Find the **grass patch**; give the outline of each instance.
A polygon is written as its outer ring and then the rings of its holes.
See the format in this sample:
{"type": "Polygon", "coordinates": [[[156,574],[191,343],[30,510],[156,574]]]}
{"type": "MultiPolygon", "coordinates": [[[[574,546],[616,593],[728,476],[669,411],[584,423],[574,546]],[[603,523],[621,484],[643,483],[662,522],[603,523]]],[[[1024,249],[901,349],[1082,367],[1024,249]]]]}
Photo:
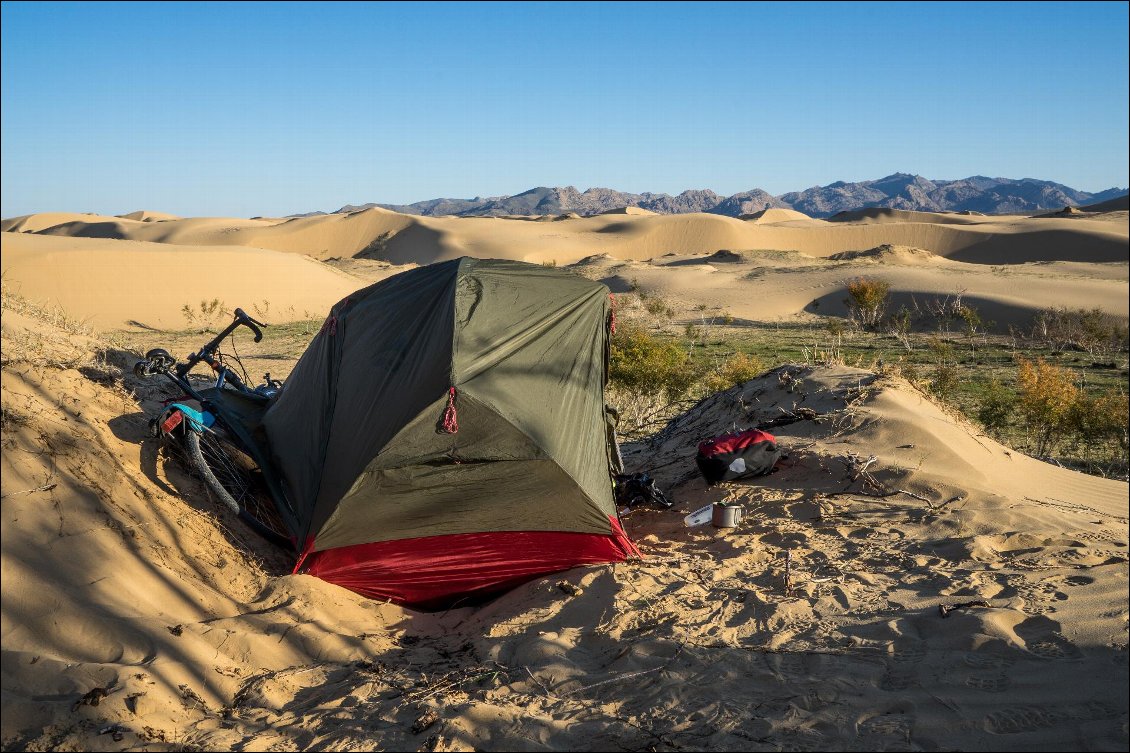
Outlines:
{"type": "MultiPolygon", "coordinates": [[[[830,319],[824,324],[792,322],[714,326],[711,338],[690,337],[672,328],[652,333],[658,344],[685,354],[688,369],[697,379],[683,394],[690,400],[702,395],[721,382],[717,378],[721,367],[739,356],[769,367],[787,363],[844,365],[882,372],[900,374],[924,391],[985,428],[986,432],[1006,445],[1070,467],[1099,475],[1123,478],[1127,476],[1125,437],[1128,420],[1125,411],[1119,412],[1130,386],[1126,349],[1098,361],[1086,351],[1019,341],[1016,337],[981,334],[974,340],[963,333],[889,333],[864,331],[840,319],[830,319]],[[1078,397],[1075,424],[1065,425],[1065,440],[1072,431],[1075,439],[1050,445],[1020,408],[1022,363],[1038,360],[1062,370],[1078,397]]],[[[683,405],[672,401],[667,416],[683,405]]],[[[630,407],[616,405],[623,412],[631,414],[630,407]]],[[[650,426],[656,423],[654,406],[650,426]]]]}

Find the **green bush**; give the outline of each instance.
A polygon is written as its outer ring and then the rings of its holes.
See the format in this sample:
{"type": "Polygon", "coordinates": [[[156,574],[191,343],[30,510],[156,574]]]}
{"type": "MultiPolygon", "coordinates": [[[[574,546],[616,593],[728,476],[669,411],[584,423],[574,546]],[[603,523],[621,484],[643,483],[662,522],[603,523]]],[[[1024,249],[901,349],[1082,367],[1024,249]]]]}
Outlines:
{"type": "Polygon", "coordinates": [[[612,338],[609,369],[609,380],[615,385],[629,390],[652,394],[661,394],[671,402],[685,396],[700,375],[686,352],[673,342],[664,341],[636,325],[623,325],[612,338]]]}
{"type": "Polygon", "coordinates": [[[1098,394],[1081,393],[1076,397],[1066,415],[1066,422],[1071,431],[1078,436],[1079,445],[1084,449],[1084,461],[1101,460],[1107,462],[1120,460],[1125,463],[1128,450],[1128,427],[1127,418],[1130,406],[1126,392],[1108,390],[1098,394]]]}
{"type": "Polygon", "coordinates": [[[707,374],[703,381],[703,388],[708,394],[724,390],[749,381],[764,372],[764,364],[755,356],[739,353],[732,356],[722,363],[716,370],[707,374]]]}
{"type": "Polygon", "coordinates": [[[998,380],[993,380],[987,386],[980,400],[976,415],[978,420],[988,432],[997,434],[1007,427],[1014,412],[1017,401],[1017,394],[998,380]]]}
{"type": "Polygon", "coordinates": [[[1073,406],[1079,395],[1079,390],[1074,384],[1070,373],[1065,369],[1048,364],[1042,359],[1031,361],[1020,358],[1017,381],[1019,390],[1019,412],[1026,425],[1029,435],[1035,442],[1034,455],[1045,456],[1054,446],[1064,430],[1069,428],[1068,421],[1073,406]]]}
{"type": "Polygon", "coordinates": [[[882,320],[885,311],[890,290],[890,285],[887,281],[876,278],[861,277],[848,281],[847,290],[850,297],[849,307],[853,315],[864,328],[876,328],[882,320]]]}

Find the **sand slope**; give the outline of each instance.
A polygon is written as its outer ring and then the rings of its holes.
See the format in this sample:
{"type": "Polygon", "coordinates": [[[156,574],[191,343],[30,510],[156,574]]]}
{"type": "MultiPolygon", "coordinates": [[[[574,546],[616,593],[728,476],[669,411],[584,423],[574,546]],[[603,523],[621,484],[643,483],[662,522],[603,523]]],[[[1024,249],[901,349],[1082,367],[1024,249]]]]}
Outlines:
{"type": "Polygon", "coordinates": [[[775,213],[750,222],[711,214],[655,215],[634,213],[612,214],[546,223],[499,218],[416,217],[379,209],[369,209],[350,214],[317,216],[286,221],[199,219],[171,220],[158,223],[99,218],[72,219],[50,225],[58,217],[37,215],[6,221],[12,229],[60,235],[119,238],[184,244],[253,246],[305,253],[320,258],[366,255],[395,263],[428,263],[461,255],[570,263],[600,251],[625,259],[641,260],[669,253],[703,253],[726,249],[793,250],[815,256],[868,249],[884,244],[914,246],[956,260],[982,264],[1013,264],[1043,261],[1128,262],[1128,222],[1086,217],[1039,218],[969,216],[869,209],[824,221],[779,218],[775,213]]]}
{"type": "Polygon", "coordinates": [[[844,315],[845,281],[860,275],[880,276],[891,283],[893,311],[961,293],[997,331],[1029,324],[1034,313],[1046,307],[1099,308],[1121,317],[1130,316],[1130,222],[1111,213],[1032,218],[970,216],[870,209],[825,221],[774,208],[745,221],[709,214],[651,215],[634,212],[583,218],[487,218],[415,217],[377,208],[350,213],[285,219],[189,218],[154,221],[55,214],[36,215],[5,221],[5,265],[32,296],[54,297],[69,309],[111,327],[146,315],[149,326],[174,326],[182,305],[206,298],[269,300],[291,318],[324,312],[328,304],[355,288],[405,267],[466,255],[563,264],[605,255],[598,277],[620,292],[634,284],[670,299],[682,319],[699,303],[754,321],[777,321],[797,316],[844,315]],[[194,258],[237,269],[256,269],[270,249],[293,257],[268,263],[273,271],[249,290],[219,280],[203,285],[185,283],[188,294],[172,299],[159,295],[157,286],[194,246],[194,258]],[[298,256],[329,261],[357,278],[338,278],[298,256]],[[119,294],[117,267],[130,265],[128,298],[119,294]],[[133,244],[99,245],[90,238],[117,239],[133,244]],[[121,254],[125,248],[146,250],[145,255],[121,254]],[[139,309],[137,296],[154,298],[139,309]]]}
{"type": "Polygon", "coordinates": [[[181,328],[188,325],[181,308],[218,298],[226,308],[243,307],[254,316],[253,305],[267,311],[275,322],[322,317],[332,304],[364,284],[354,278],[307,257],[262,249],[177,245],[15,233],[0,234],[4,283],[28,299],[62,305],[72,314],[102,328],[121,328],[134,321],[148,327],[181,328]]]}
{"type": "Polygon", "coordinates": [[[92,362],[99,341],[56,328],[34,314],[5,308],[3,334],[2,581],[0,734],[4,748],[187,747],[191,748],[488,749],[1125,749],[1127,735],[1127,486],[1038,463],[996,445],[900,381],[853,369],[785,367],[702,402],[649,442],[625,447],[628,464],[654,473],[678,502],[675,511],[634,510],[624,520],[648,559],[542,578],[481,607],[423,615],[367,600],[306,576],[292,576],[175,464],[156,455],[144,419],[167,393],[130,375],[127,355],[92,362]],[[693,445],[704,437],[804,406],[816,415],[774,430],[791,457],[773,476],[707,490],[694,476],[693,445]],[[750,517],[732,532],[682,527],[684,512],[724,497],[745,504],[750,517]],[[59,367],[44,367],[37,337],[77,353],[59,367]],[[853,481],[848,458],[878,459],[853,481]],[[938,607],[980,601],[943,617],[938,607]],[[573,596],[554,585],[561,579],[583,590],[573,596]]]}
{"type": "Polygon", "coordinates": [[[148,222],[156,222],[172,220],[179,220],[184,218],[179,216],[167,213],[145,210],[138,210],[133,212],[128,213],[118,216],[125,219],[130,219],[148,222]]]}
{"type": "Polygon", "coordinates": [[[1099,308],[1121,317],[1130,316],[1126,265],[1092,265],[1061,262],[999,266],[966,263],[938,256],[924,250],[900,246],[884,246],[860,252],[842,252],[825,258],[785,252],[723,252],[707,255],[661,257],[651,263],[625,262],[610,257],[580,263],[576,268],[587,276],[604,281],[615,292],[625,292],[635,285],[670,302],[681,317],[693,317],[693,306],[704,303],[710,311],[723,310],[740,319],[763,322],[795,319],[799,315],[846,315],[847,281],[862,276],[880,277],[892,284],[890,310],[925,308],[930,302],[961,293],[964,303],[975,306],[992,328],[1002,332],[1008,325],[1028,326],[1036,312],[1046,307],[1099,308]]]}

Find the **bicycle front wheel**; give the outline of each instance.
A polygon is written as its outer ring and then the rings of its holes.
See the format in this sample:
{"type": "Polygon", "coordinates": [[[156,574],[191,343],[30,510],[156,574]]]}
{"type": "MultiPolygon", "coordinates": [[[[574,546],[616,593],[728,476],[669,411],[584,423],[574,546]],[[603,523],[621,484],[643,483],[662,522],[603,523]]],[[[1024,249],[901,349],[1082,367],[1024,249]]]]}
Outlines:
{"type": "Polygon", "coordinates": [[[187,429],[184,438],[190,462],[209,488],[229,510],[236,514],[262,536],[273,543],[288,548],[292,545],[289,532],[276,511],[273,503],[259,481],[254,463],[235,445],[211,431],[199,432],[187,429]]]}

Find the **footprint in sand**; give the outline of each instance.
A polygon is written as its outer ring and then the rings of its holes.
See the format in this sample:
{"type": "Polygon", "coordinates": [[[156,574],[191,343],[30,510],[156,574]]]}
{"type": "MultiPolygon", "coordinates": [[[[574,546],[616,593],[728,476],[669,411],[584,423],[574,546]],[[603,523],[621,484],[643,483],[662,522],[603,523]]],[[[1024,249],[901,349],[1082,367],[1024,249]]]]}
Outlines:
{"type": "Polygon", "coordinates": [[[1041,708],[1024,706],[1000,709],[987,715],[984,721],[985,729],[994,734],[1016,734],[1034,731],[1054,726],[1055,719],[1041,708]]]}
{"type": "Polygon", "coordinates": [[[972,675],[968,677],[965,682],[966,686],[975,689],[987,692],[997,693],[1007,691],[1011,686],[1011,681],[1003,672],[991,675],[972,675]]]}
{"type": "Polygon", "coordinates": [[[916,683],[918,670],[917,665],[924,659],[926,652],[924,644],[919,641],[900,641],[888,645],[889,660],[886,672],[879,682],[880,689],[887,691],[904,691],[916,683]]]}
{"type": "Polygon", "coordinates": [[[855,751],[908,751],[916,749],[911,740],[911,735],[915,717],[907,713],[887,713],[860,720],[856,725],[856,738],[849,749],[855,751]]]}
{"type": "Polygon", "coordinates": [[[1007,656],[979,651],[974,651],[965,653],[964,661],[967,665],[976,669],[1003,669],[1012,666],[1015,662],[1015,658],[1007,656]]]}
{"type": "Polygon", "coordinates": [[[1051,636],[1046,639],[1028,642],[1027,647],[1028,651],[1037,657],[1047,660],[1074,660],[1082,657],[1082,652],[1072,643],[1061,636],[1051,636]]]}

